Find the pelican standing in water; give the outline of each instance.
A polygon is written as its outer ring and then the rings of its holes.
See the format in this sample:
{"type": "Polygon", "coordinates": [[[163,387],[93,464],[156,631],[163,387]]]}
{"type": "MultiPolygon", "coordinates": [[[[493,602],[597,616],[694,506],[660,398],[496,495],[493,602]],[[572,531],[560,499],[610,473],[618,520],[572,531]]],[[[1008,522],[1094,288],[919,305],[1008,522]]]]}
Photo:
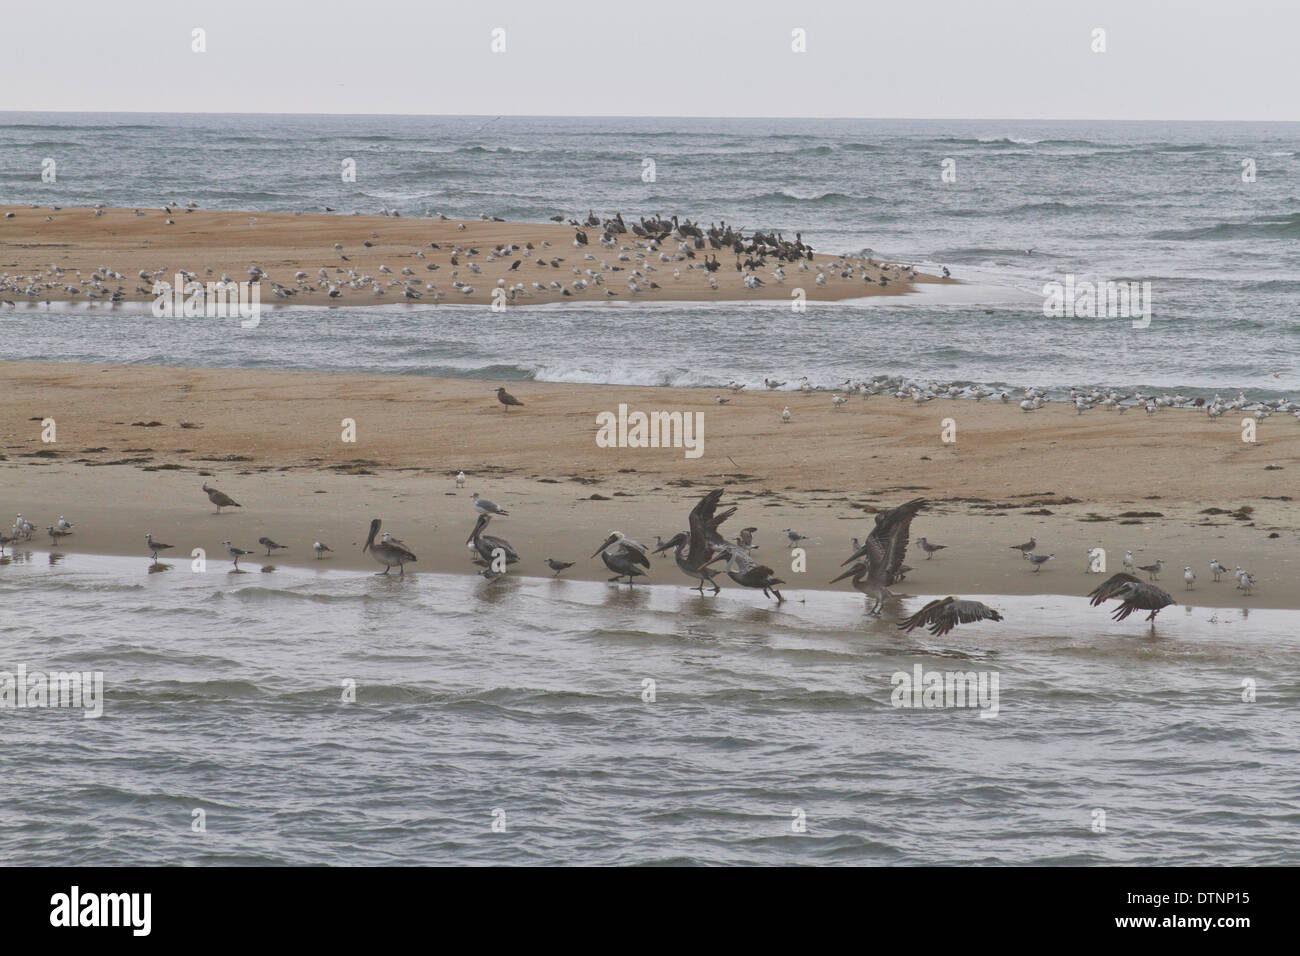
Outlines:
{"type": "Polygon", "coordinates": [[[765,596],[774,596],[779,604],[784,603],[784,598],[777,587],[785,582],[775,576],[775,572],[768,566],[758,564],[738,549],[727,552],[726,570],[729,577],[738,585],[749,588],[762,589],[765,596]],[[738,568],[734,571],[731,566],[734,562],[738,568]]]}
{"type": "Polygon", "coordinates": [[[377,543],[375,539],[381,528],[381,520],[376,518],[371,521],[368,537],[363,549],[363,553],[368,550],[373,558],[379,563],[385,566],[385,570],[379,574],[387,576],[392,566],[399,566],[399,575],[404,576],[404,563],[417,561],[416,556],[400,541],[387,534],[377,543]]]}
{"type": "Polygon", "coordinates": [[[627,577],[629,586],[633,585],[633,577],[646,575],[642,568],[650,568],[650,562],[644,546],[628,538],[619,531],[613,531],[590,557],[600,555],[607,568],[615,572],[615,576],[607,580],[614,582],[623,577],[627,577]]]}
{"type": "Polygon", "coordinates": [[[656,548],[654,553],[660,553],[671,547],[675,549],[674,556],[675,562],[685,575],[699,581],[698,589],[702,594],[706,580],[711,585],[715,594],[721,591],[714,578],[715,573],[706,566],[718,559],[720,550],[728,550],[729,546],[717,532],[716,528],[736,511],[733,507],[720,515],[714,515],[725,489],[715,489],[703,497],[694,507],[689,515],[690,534],[679,533],[656,548]]]}
{"type": "Polygon", "coordinates": [[[518,562],[519,556],[515,549],[504,539],[483,533],[491,520],[491,514],[481,513],[477,519],[473,530],[465,544],[477,553],[476,564],[484,564],[489,569],[493,569],[499,555],[504,558],[505,566],[518,562]]]}

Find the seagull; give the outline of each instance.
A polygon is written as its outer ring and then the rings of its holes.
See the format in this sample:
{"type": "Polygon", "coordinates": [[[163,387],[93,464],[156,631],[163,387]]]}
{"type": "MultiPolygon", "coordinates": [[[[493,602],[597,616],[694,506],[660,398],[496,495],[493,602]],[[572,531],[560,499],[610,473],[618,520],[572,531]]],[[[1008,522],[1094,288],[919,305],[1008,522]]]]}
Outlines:
{"type": "Polygon", "coordinates": [[[917,539],[917,543],[927,555],[927,560],[931,560],[933,553],[946,548],[947,546],[929,543],[925,537],[921,537],[917,539]]]}
{"type": "Polygon", "coordinates": [[[152,552],[153,560],[157,563],[159,551],[172,549],[172,545],[154,541],[150,532],[146,532],[146,542],[148,549],[152,552]]]}
{"type": "Polygon", "coordinates": [[[328,552],[333,553],[331,549],[327,545],[320,541],[314,541],[313,548],[316,553],[317,561],[323,558],[324,553],[328,552]]]}
{"type": "Polygon", "coordinates": [[[1220,579],[1222,574],[1227,573],[1227,569],[1216,559],[1211,559],[1210,563],[1210,567],[1213,574],[1213,580],[1217,583],[1220,579]]]}
{"type": "Polygon", "coordinates": [[[1189,565],[1184,568],[1184,574],[1183,576],[1186,583],[1186,589],[1190,590],[1193,588],[1196,576],[1189,565]]]}
{"type": "Polygon", "coordinates": [[[911,616],[898,623],[898,627],[907,633],[920,626],[928,627],[930,633],[935,636],[945,635],[959,624],[976,622],[984,620],[1003,621],[1001,614],[978,601],[959,599],[954,596],[949,596],[945,598],[932,600],[911,616]]]}
{"type": "Polygon", "coordinates": [[[458,472],[455,479],[455,488],[463,488],[466,480],[465,474],[463,470],[458,472]]]}
{"type": "Polygon", "coordinates": [[[787,535],[789,546],[792,549],[797,546],[800,541],[808,539],[806,537],[788,528],[787,529],[783,529],[787,535]]]}
{"type": "Polygon", "coordinates": [[[285,549],[288,547],[278,544],[268,537],[263,536],[258,539],[259,544],[267,548],[267,557],[271,556],[272,551],[278,549],[285,549]]]}
{"type": "Polygon", "coordinates": [[[479,513],[484,514],[502,516],[508,516],[509,512],[502,509],[493,502],[485,498],[480,497],[479,492],[474,492],[471,497],[474,507],[479,513]]]}
{"type": "Polygon", "coordinates": [[[789,406],[785,406],[782,411],[781,416],[781,424],[789,424],[791,420],[791,414],[789,406]]]}
{"type": "Polygon", "coordinates": [[[561,572],[570,567],[573,566],[573,562],[566,562],[547,557],[544,562],[555,572],[553,576],[558,577],[561,572]]]}
{"type": "Polygon", "coordinates": [[[505,407],[507,412],[510,406],[516,406],[523,407],[524,404],[504,389],[504,387],[498,387],[496,390],[497,400],[505,407]]]}
{"type": "Polygon", "coordinates": [[[1028,542],[1012,546],[1008,549],[1021,551],[1022,556],[1035,550],[1037,546],[1036,537],[1031,536],[1028,542]]]}
{"type": "Polygon", "coordinates": [[[1091,606],[1095,607],[1111,598],[1120,598],[1122,603],[1114,610],[1113,619],[1118,622],[1126,619],[1134,610],[1147,610],[1151,612],[1148,617],[1154,634],[1156,616],[1163,607],[1176,604],[1168,593],[1124,572],[1119,572],[1088,594],[1091,606]]]}
{"type": "Polygon", "coordinates": [[[1156,563],[1152,565],[1143,566],[1139,566],[1138,570],[1148,573],[1149,579],[1153,581],[1158,580],[1158,574],[1162,569],[1164,563],[1162,559],[1158,559],[1156,563]]]}
{"type": "Polygon", "coordinates": [[[210,488],[204,483],[201,489],[206,493],[210,500],[217,508],[216,514],[221,514],[221,507],[242,507],[241,505],[222,492],[214,488],[210,488]]]}
{"type": "Polygon", "coordinates": [[[1036,573],[1041,570],[1041,566],[1054,557],[1054,553],[1046,555],[1037,555],[1031,552],[1027,552],[1023,555],[1030,563],[1034,565],[1034,572],[1036,573]]]}
{"type": "Polygon", "coordinates": [[[368,550],[376,561],[385,566],[385,570],[379,574],[386,576],[393,565],[399,567],[399,575],[404,576],[404,563],[417,561],[416,556],[400,541],[387,534],[378,542],[374,540],[381,527],[381,520],[376,518],[371,521],[367,540],[362,549],[363,553],[368,550]]]}
{"type": "Polygon", "coordinates": [[[66,521],[63,515],[59,515],[58,522],[57,520],[56,525],[60,530],[67,531],[71,531],[73,524],[66,521]]]}
{"type": "Polygon", "coordinates": [[[1132,551],[1126,551],[1122,563],[1123,568],[1127,571],[1132,571],[1135,567],[1135,562],[1133,556],[1132,551]]]}
{"type": "Polygon", "coordinates": [[[235,570],[238,570],[238,561],[241,556],[252,554],[253,552],[234,547],[229,540],[222,542],[225,547],[226,552],[233,557],[235,570]]]}
{"type": "Polygon", "coordinates": [[[60,538],[66,537],[70,532],[59,529],[54,525],[50,525],[47,530],[53,545],[57,545],[60,538]]]}

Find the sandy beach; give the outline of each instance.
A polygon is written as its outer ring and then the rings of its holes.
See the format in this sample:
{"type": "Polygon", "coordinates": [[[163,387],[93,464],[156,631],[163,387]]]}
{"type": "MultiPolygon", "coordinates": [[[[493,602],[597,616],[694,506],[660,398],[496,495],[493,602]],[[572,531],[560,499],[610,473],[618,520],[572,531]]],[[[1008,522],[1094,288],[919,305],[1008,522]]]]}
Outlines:
{"type": "MultiPolygon", "coordinates": [[[[600,580],[609,575],[592,553],[612,529],[647,543],[683,530],[689,507],[708,489],[721,486],[740,511],[722,529],[730,535],[754,525],[761,558],[789,581],[789,595],[829,586],[854,537],[866,534],[875,511],[921,495],[932,501],[911,532],[948,546],[929,562],[913,545],[908,593],[1084,594],[1101,578],[1085,572],[1088,548],[1105,547],[1110,570],[1130,548],[1141,564],[1165,560],[1161,583],[1181,602],[1237,607],[1300,607],[1299,506],[1290,493],[1300,461],[1300,427],[1287,415],[1261,423],[1256,444],[1243,443],[1238,426],[1191,409],[1163,409],[1154,415],[1093,410],[1081,416],[1062,403],[1026,415],[1014,404],[938,400],[921,405],[878,395],[833,408],[830,393],[738,392],[720,407],[714,390],[503,382],[525,405],[506,411],[488,381],[329,373],[0,362],[0,508],[7,528],[18,511],[43,529],[64,513],[76,528],[57,550],[141,555],[146,531],[176,547],[165,556],[182,570],[191,548],[205,548],[215,569],[228,570],[222,540],[253,551],[264,534],[289,547],[274,564],[314,564],[313,540],[330,544],[329,568],[376,569],[360,549],[373,516],[420,556],[412,571],[473,572],[464,543],[475,521],[469,495],[476,490],[511,512],[490,526],[523,554],[518,573],[548,575],[544,557],[577,562],[565,575],[600,580]],[[703,414],[703,454],[691,459],[683,448],[609,448],[597,446],[597,416],[632,409],[703,414]],[[1212,584],[1209,559],[1250,569],[1261,583],[1253,596],[1243,596],[1230,579],[1212,584]],[[1054,559],[1036,574],[1009,546],[1033,535],[1054,559]],[[807,572],[792,572],[785,528],[807,536],[807,572]],[[206,482],[242,503],[217,515],[200,486],[206,482]],[[956,445],[940,440],[945,417],[957,425],[956,445]],[[1183,565],[1197,572],[1196,590],[1184,593],[1183,565]],[[55,419],[56,442],[41,441],[46,418],[55,419]],[[344,442],[345,418],[355,422],[355,442],[344,442]],[[452,480],[461,469],[469,478],[460,490],[452,480]],[[779,421],[788,403],[793,421],[779,421]]],[[[681,587],[689,583],[669,560],[656,560],[649,581],[681,587]]],[[[30,547],[48,551],[49,536],[38,534],[30,547]]]]}
{"type": "Polygon", "coordinates": [[[122,301],[153,302],[153,281],[173,283],[179,270],[195,273],[200,282],[218,281],[224,273],[237,282],[248,282],[250,267],[262,269],[261,304],[374,305],[410,301],[404,290],[410,283],[425,303],[489,304],[498,282],[525,287],[509,300],[509,306],[617,300],[668,301],[790,300],[794,289],[802,287],[808,300],[819,301],[906,294],[917,283],[956,283],[920,272],[911,282],[906,271],[885,270],[886,286],[879,285],[880,267],[869,268],[870,283],[857,270],[848,278],[828,264],[841,260],[818,249],[807,271],[787,262],[784,281],[774,279],[775,258],[754,271],[765,285],[747,289],[734,252],[705,249],[688,256],[673,238],[654,248],[628,231],[612,249],[599,245],[600,228],[585,228],[589,244],[576,248],[574,227],[562,224],[308,213],[104,208],[62,207],[0,206],[0,297],[15,301],[87,301],[120,292],[122,301]],[[712,289],[704,263],[706,253],[719,259],[712,289]],[[641,273],[636,293],[627,284],[634,269],[641,273]],[[589,282],[588,269],[602,273],[601,285],[589,282]],[[518,249],[492,257],[494,249],[513,244],[518,249]],[[454,281],[468,284],[472,293],[453,286],[454,281]],[[574,280],[588,281],[586,288],[574,288],[574,280]],[[568,287],[568,296],[552,282],[568,287]]]}

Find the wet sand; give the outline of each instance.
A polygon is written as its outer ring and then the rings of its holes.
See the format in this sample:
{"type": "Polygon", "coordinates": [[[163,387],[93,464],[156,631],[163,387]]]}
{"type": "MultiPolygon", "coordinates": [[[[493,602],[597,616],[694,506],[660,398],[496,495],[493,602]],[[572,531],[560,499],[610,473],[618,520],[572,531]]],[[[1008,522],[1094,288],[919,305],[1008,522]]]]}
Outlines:
{"type": "MultiPolygon", "coordinates": [[[[949,546],[929,561],[913,546],[906,586],[916,593],[1083,594],[1101,579],[1086,572],[1088,547],[1106,548],[1108,568],[1117,571],[1126,548],[1143,564],[1165,559],[1161,582],[1177,599],[1184,594],[1183,565],[1196,570],[1195,604],[1300,608],[1300,507],[1290,494],[1300,463],[1300,424],[1280,415],[1260,424],[1258,444],[1242,443],[1238,427],[1192,410],[1166,409],[1152,416],[1093,411],[1081,416],[1063,404],[1026,414],[1014,405],[938,400],[923,405],[877,396],[833,408],[829,393],[741,392],[719,407],[713,390],[503,382],[526,405],[506,411],[488,381],[325,373],[0,362],[0,509],[6,531],[18,511],[43,529],[62,513],[76,526],[59,551],[145,555],[144,533],[176,546],[166,557],[179,565],[195,547],[224,562],[223,539],[252,551],[263,534],[290,547],[272,560],[277,565],[314,563],[313,540],[329,543],[331,567],[377,570],[361,549],[370,518],[377,517],[420,556],[412,571],[474,572],[464,543],[475,521],[469,495],[475,490],[512,512],[490,527],[521,551],[520,573],[546,575],[545,556],[577,562],[565,575],[600,580],[609,574],[593,552],[614,528],[647,544],[685,528],[687,511],[703,492],[722,485],[739,511],[722,530],[758,527],[756,556],[777,569],[792,590],[827,587],[849,552],[849,539],[869,531],[874,511],[922,495],[933,503],[913,524],[913,534],[949,546]],[[633,410],[703,413],[703,455],[691,459],[683,448],[599,448],[596,414],[616,411],[621,402],[633,410]],[[1248,598],[1230,580],[1211,583],[1209,558],[1254,572],[1260,587],[1248,598]],[[1033,535],[1054,559],[1036,574],[1009,546],[1033,535]],[[793,570],[784,528],[806,535],[807,571],[793,570]],[[200,487],[206,481],[243,504],[217,515],[200,487]],[[945,417],[957,423],[957,446],[940,441],[945,417]],[[55,419],[56,442],[41,442],[45,418],[55,419]],[[356,422],[356,442],[344,442],[344,418],[356,422]],[[781,425],[780,409],[789,404],[793,421],[781,425]],[[461,490],[452,479],[462,469],[469,478],[461,490]]],[[[655,561],[650,580],[660,584],[689,584],[669,559],[655,561]]],[[[49,537],[39,533],[32,546],[47,550],[49,537]]]]}

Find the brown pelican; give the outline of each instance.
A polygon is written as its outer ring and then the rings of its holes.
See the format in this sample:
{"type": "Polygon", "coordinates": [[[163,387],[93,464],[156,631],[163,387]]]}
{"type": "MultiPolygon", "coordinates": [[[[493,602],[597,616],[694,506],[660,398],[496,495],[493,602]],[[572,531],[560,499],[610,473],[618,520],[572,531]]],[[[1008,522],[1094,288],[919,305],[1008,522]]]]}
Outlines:
{"type": "Polygon", "coordinates": [[[1088,594],[1091,606],[1097,606],[1111,598],[1121,598],[1121,603],[1114,611],[1112,620],[1121,621],[1137,610],[1147,610],[1151,612],[1147,618],[1151,623],[1152,634],[1155,629],[1155,619],[1160,610],[1176,603],[1167,592],[1123,571],[1112,576],[1088,594]]]}
{"type": "Polygon", "coordinates": [[[764,565],[758,565],[740,550],[727,552],[727,574],[734,582],[743,587],[762,589],[765,596],[774,596],[779,604],[785,600],[776,586],[786,583],[782,579],[776,578],[773,569],[764,565]],[[739,570],[732,570],[731,566],[734,561],[737,565],[739,570]]]}
{"type": "Polygon", "coordinates": [[[910,617],[900,622],[897,627],[909,632],[919,626],[927,626],[931,635],[940,636],[946,634],[959,624],[986,620],[1003,621],[1001,614],[978,601],[958,599],[954,595],[945,598],[932,600],[910,617]]]}
{"type": "Polygon", "coordinates": [[[628,538],[618,531],[612,531],[591,558],[599,554],[606,566],[616,574],[608,581],[617,581],[621,577],[627,576],[629,586],[633,585],[633,577],[646,575],[642,569],[651,567],[644,546],[628,538]]]}
{"type": "Polygon", "coordinates": [[[702,593],[706,581],[712,585],[715,594],[721,590],[714,579],[715,572],[709,570],[707,565],[718,559],[719,552],[730,548],[717,532],[717,527],[735,512],[734,507],[719,515],[714,514],[725,489],[715,489],[707,494],[694,506],[689,515],[690,534],[680,533],[658,547],[654,553],[660,553],[671,547],[675,549],[674,558],[677,565],[687,576],[699,581],[697,589],[702,593]]]}
{"type": "Polygon", "coordinates": [[[267,548],[267,556],[271,556],[272,550],[283,549],[287,549],[287,546],[285,546],[278,544],[268,537],[263,536],[258,539],[259,544],[267,548]]]}
{"type": "Polygon", "coordinates": [[[876,514],[874,527],[861,547],[855,550],[840,566],[845,566],[868,554],[873,540],[883,550],[886,568],[888,573],[885,585],[896,583],[906,552],[909,536],[911,519],[928,503],[925,498],[917,498],[895,508],[876,514]]]}
{"type": "Polygon", "coordinates": [[[508,392],[501,386],[496,389],[497,400],[505,407],[507,412],[510,406],[516,406],[523,407],[524,404],[508,392]]]}
{"type": "Polygon", "coordinates": [[[573,562],[566,562],[547,557],[545,560],[546,565],[555,572],[553,576],[558,577],[561,572],[573,565],[573,562]]]}
{"type": "Polygon", "coordinates": [[[491,519],[491,514],[480,514],[472,532],[465,544],[474,549],[482,560],[476,559],[476,563],[483,563],[491,568],[499,551],[504,557],[506,566],[515,563],[519,560],[519,555],[507,541],[499,537],[483,534],[491,519]]]}
{"type": "Polygon", "coordinates": [[[220,514],[222,507],[242,507],[240,504],[222,492],[214,488],[211,488],[204,483],[201,489],[206,493],[210,500],[217,508],[216,514],[220,514]]]}
{"type": "Polygon", "coordinates": [[[400,541],[387,534],[377,543],[375,539],[381,527],[381,520],[377,518],[371,521],[368,537],[362,553],[368,550],[376,561],[386,567],[381,574],[386,576],[392,566],[398,566],[400,575],[404,575],[404,563],[417,561],[416,556],[400,541]]]}
{"type": "Polygon", "coordinates": [[[158,559],[158,553],[163,550],[172,549],[172,545],[154,541],[150,532],[146,532],[146,543],[152,554],[155,563],[158,559]]]}

